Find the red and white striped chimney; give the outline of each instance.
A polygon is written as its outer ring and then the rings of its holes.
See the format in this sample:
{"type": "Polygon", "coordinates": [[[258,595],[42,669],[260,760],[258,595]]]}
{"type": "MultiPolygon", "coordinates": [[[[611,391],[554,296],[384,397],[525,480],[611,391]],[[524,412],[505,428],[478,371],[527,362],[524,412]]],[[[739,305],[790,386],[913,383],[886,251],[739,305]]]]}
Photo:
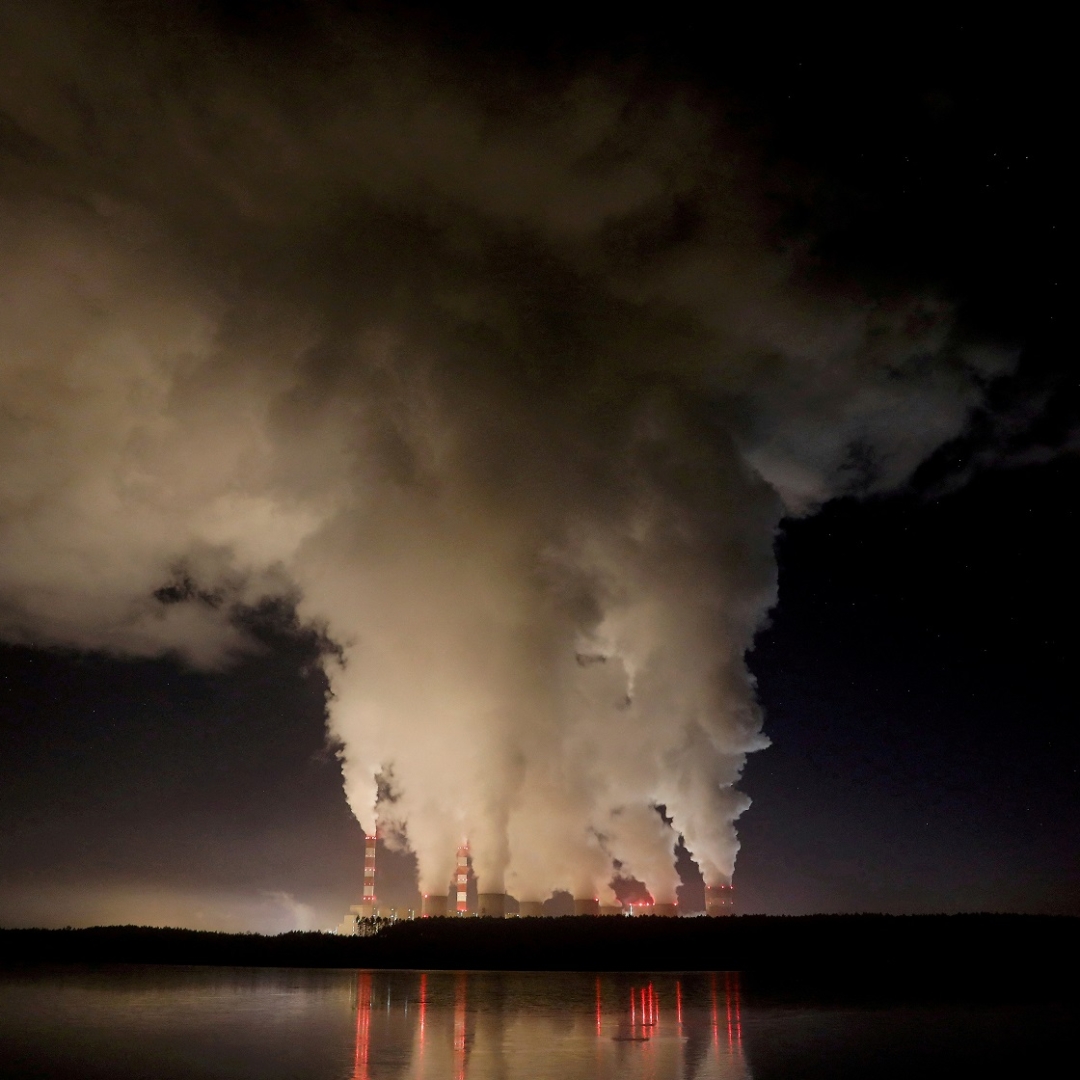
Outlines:
{"type": "Polygon", "coordinates": [[[366,907],[370,907],[373,916],[376,902],[375,889],[375,878],[376,844],[377,834],[365,834],[365,850],[364,873],[362,904],[366,907]]]}
{"type": "Polygon", "coordinates": [[[457,864],[455,880],[456,888],[456,914],[461,915],[467,914],[467,896],[469,847],[467,841],[462,843],[457,852],[457,864]]]}

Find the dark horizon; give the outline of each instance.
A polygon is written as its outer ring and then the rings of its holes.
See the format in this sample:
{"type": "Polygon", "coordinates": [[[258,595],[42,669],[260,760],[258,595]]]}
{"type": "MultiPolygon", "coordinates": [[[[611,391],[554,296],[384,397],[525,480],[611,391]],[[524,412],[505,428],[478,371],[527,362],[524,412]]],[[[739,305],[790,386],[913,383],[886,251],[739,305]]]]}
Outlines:
{"type": "Polygon", "coordinates": [[[860,1006],[1028,1003],[1074,1003],[1079,992],[1070,972],[1080,933],[1080,919],[1073,917],[1006,915],[911,916],[850,915],[785,917],[755,916],[707,919],[598,919],[585,916],[517,920],[437,918],[396,924],[368,938],[299,931],[272,936],[127,926],[56,930],[0,930],[4,970],[17,971],[79,970],[81,965],[116,971],[127,965],[168,965],[255,968],[358,969],[362,971],[466,972],[729,973],[749,1002],[860,1006]]]}

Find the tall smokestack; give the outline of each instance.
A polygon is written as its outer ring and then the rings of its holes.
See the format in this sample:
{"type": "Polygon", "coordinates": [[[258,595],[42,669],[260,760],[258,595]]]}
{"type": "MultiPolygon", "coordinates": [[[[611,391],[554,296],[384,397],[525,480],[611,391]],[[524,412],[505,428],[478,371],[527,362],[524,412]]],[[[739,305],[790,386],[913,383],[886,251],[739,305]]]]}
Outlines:
{"type": "Polygon", "coordinates": [[[377,834],[365,834],[365,852],[363,890],[361,908],[365,917],[372,917],[375,913],[376,898],[375,891],[375,875],[377,834]]]}
{"type": "Polygon", "coordinates": [[[456,912],[459,916],[467,914],[468,907],[467,896],[469,861],[469,847],[467,841],[462,843],[457,852],[457,862],[455,882],[456,886],[456,912]]]}

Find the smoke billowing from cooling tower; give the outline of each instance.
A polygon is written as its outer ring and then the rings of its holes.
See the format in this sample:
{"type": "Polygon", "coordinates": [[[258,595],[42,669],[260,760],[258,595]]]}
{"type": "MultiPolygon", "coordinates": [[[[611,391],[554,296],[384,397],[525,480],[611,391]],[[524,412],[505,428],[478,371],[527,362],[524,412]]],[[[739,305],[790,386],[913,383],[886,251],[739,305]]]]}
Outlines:
{"type": "Polygon", "coordinates": [[[766,744],[744,655],[776,594],[771,540],[782,513],[806,513],[831,495],[889,490],[962,425],[999,360],[956,341],[947,307],[929,296],[869,296],[850,284],[808,285],[798,247],[785,244],[760,195],[769,180],[711,107],[686,90],[586,72],[545,82],[489,67],[481,75],[419,42],[343,19],[309,23],[284,46],[185,21],[168,6],[125,6],[123,23],[78,4],[5,6],[0,41],[0,411],[0,632],[7,640],[145,655],[176,652],[198,665],[223,665],[250,644],[236,614],[281,595],[341,650],[328,657],[330,735],[340,743],[346,793],[357,818],[417,852],[423,890],[445,890],[460,837],[468,835],[482,889],[537,900],[554,888],[607,897],[614,858],[664,902],[674,898],[673,850],[680,833],[710,882],[729,880],[738,845],[733,824],[748,802],[735,788],[747,753],[766,744]]]}

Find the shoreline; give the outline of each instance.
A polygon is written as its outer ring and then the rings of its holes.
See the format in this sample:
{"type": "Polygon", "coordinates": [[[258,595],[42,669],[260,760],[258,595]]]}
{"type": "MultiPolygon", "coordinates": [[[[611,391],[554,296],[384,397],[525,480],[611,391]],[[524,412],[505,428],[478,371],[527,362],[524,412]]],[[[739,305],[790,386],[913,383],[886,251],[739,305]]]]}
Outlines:
{"type": "Polygon", "coordinates": [[[400,922],[368,938],[298,931],[274,936],[132,926],[50,929],[0,929],[0,968],[115,964],[495,972],[669,972],[738,971],[745,993],[769,998],[903,1001],[976,1000],[983,1001],[1080,1000],[1080,981],[1074,976],[1080,953],[1080,917],[976,914],[940,916],[837,915],[831,916],[736,916],[708,919],[601,919],[587,916],[535,919],[444,918],[400,922]]]}

